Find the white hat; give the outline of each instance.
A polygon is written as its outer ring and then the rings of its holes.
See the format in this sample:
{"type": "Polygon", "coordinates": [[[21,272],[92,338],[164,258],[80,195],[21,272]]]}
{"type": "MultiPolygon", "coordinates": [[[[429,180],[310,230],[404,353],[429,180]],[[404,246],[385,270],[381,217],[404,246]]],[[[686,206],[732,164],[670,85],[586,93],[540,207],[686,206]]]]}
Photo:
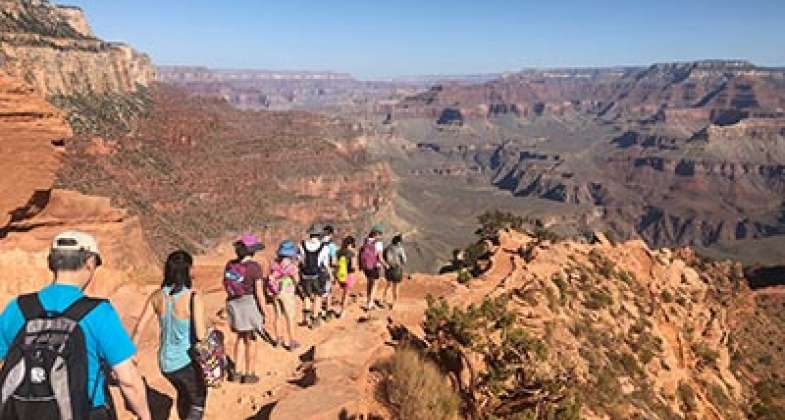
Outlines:
{"type": "Polygon", "coordinates": [[[51,246],[51,251],[85,251],[97,256],[97,265],[101,265],[102,262],[99,248],[96,239],[92,235],[78,231],[66,231],[57,235],[54,239],[51,246]]]}

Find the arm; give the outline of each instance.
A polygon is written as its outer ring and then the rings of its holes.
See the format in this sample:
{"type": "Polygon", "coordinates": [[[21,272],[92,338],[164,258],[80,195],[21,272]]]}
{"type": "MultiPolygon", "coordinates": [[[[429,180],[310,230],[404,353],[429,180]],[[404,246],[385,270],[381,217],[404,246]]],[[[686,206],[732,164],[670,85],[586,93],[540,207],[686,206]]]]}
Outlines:
{"type": "Polygon", "coordinates": [[[193,315],[194,323],[194,327],[197,341],[204,340],[207,336],[207,320],[206,316],[205,305],[201,295],[193,291],[194,295],[193,315]]]}
{"type": "Polygon", "coordinates": [[[156,296],[159,292],[155,292],[149,296],[142,313],[137,323],[132,335],[132,340],[134,344],[138,346],[142,335],[147,325],[154,314],[153,301],[156,296]]]}
{"type": "Polygon", "coordinates": [[[147,401],[146,392],[146,386],[143,381],[141,376],[131,359],[128,359],[113,367],[113,371],[118,381],[118,384],[130,408],[137,417],[142,420],[150,420],[151,416],[147,401]]]}

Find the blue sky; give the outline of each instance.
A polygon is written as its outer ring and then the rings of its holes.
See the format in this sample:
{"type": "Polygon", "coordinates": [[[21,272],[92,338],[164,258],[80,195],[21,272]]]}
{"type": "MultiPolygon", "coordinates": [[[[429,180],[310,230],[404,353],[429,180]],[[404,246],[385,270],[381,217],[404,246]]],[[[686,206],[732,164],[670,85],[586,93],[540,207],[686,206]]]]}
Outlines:
{"type": "Polygon", "coordinates": [[[346,71],[363,78],[424,74],[458,74],[508,71],[531,67],[638,65],[657,62],[717,58],[749,59],[759,65],[785,66],[785,0],[486,0],[482,1],[444,0],[294,0],[278,1],[256,0],[71,0],[66,3],[84,8],[95,32],[106,40],[124,41],[151,55],[157,64],[196,64],[219,68],[248,68],[346,71]]]}

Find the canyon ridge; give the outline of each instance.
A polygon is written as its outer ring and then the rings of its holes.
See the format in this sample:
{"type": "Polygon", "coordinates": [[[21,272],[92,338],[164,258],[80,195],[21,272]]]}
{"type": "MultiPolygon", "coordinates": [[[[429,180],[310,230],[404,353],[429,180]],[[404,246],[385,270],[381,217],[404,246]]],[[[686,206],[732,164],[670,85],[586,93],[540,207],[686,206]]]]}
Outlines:
{"type": "MultiPolygon", "coordinates": [[[[429,408],[408,418],[777,419],[785,412],[784,293],[780,274],[785,234],[785,69],[759,67],[746,61],[716,60],[598,69],[549,69],[490,74],[414,77],[366,82],[338,72],[209,69],[196,66],[158,66],[130,45],[98,39],[81,9],[40,0],[0,0],[0,167],[7,176],[0,179],[0,300],[39,289],[51,281],[46,259],[51,238],[64,229],[83,229],[98,237],[105,263],[89,293],[110,298],[131,330],[147,295],[160,285],[162,259],[175,248],[196,254],[195,287],[204,295],[211,324],[227,331],[222,275],[225,262],[232,257],[231,240],[250,230],[270,246],[285,238],[300,238],[311,223],[332,222],[339,232],[360,235],[378,221],[405,234],[415,272],[407,281],[396,309],[366,314],[354,303],[345,317],[317,330],[300,332],[306,349],[298,355],[264,345],[260,359],[261,383],[251,386],[228,383],[211,391],[205,418],[406,418],[407,403],[395,398],[396,360],[415,351],[414,373],[438,375],[430,392],[416,394],[429,408]],[[454,250],[468,256],[463,267],[452,267],[454,250]]],[[[138,363],[146,379],[154,418],[175,418],[172,388],[157,370],[157,336],[150,330],[140,345],[138,363]]],[[[364,299],[362,283],[352,302],[364,299]]],[[[120,404],[120,419],[133,418],[120,404]]]]}

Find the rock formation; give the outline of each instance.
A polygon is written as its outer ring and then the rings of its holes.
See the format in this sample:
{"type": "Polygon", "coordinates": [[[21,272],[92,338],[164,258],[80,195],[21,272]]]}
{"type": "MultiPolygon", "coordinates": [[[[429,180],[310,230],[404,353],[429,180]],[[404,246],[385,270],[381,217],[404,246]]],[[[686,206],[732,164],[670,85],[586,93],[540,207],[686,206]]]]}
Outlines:
{"type": "Polygon", "coordinates": [[[0,183],[0,230],[22,211],[30,201],[36,191],[46,191],[51,187],[60,164],[60,157],[65,145],[65,140],[71,137],[71,130],[60,111],[54,108],[23,83],[0,72],[0,166],[4,174],[4,182],[0,183]]]}
{"type": "MultiPolygon", "coordinates": [[[[515,197],[548,200],[559,204],[536,204],[547,209],[541,217],[557,209],[564,214],[577,212],[626,238],[643,238],[653,246],[694,245],[712,247],[744,240],[779,236],[783,230],[781,219],[783,197],[781,163],[785,156],[785,71],[734,61],[703,61],[687,63],[658,64],[645,68],[542,70],[507,74],[497,80],[477,85],[443,84],[399,102],[382,115],[387,123],[377,130],[380,144],[393,144],[388,140],[401,138],[413,144],[428,144],[433,147],[407,149],[399,165],[404,186],[408,177],[416,177],[418,182],[443,175],[468,180],[467,194],[482,182],[510,192],[515,197]]],[[[400,149],[378,147],[377,152],[394,160],[400,159],[400,149]]],[[[773,262],[784,256],[766,249],[759,262],[773,262]]],[[[531,201],[520,200],[520,212],[531,213],[531,201]]]]}
{"type": "Polygon", "coordinates": [[[3,0],[0,4],[0,63],[0,69],[29,83],[40,94],[45,96],[126,93],[135,91],[139,85],[147,85],[155,78],[155,71],[149,58],[124,44],[107,42],[96,38],[88,25],[83,12],[79,8],[56,6],[47,1],[15,0],[3,0]]]}

